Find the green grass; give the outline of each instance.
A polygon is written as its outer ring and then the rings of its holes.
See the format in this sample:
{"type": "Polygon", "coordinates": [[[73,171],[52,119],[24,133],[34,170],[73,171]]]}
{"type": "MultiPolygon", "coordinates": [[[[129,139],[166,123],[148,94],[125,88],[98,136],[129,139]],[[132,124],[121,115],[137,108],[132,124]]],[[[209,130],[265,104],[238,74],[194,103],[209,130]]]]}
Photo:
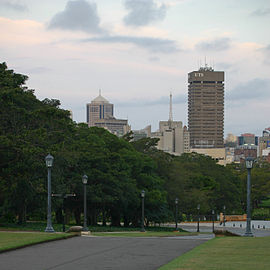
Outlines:
{"type": "MultiPolygon", "coordinates": [[[[23,224],[11,223],[1,223],[0,226],[0,230],[4,230],[15,231],[19,230],[20,231],[35,231],[44,232],[47,225],[47,223],[45,222],[27,222],[23,224]]],[[[62,232],[62,224],[53,224],[53,227],[56,232],[62,232]]],[[[71,226],[67,225],[66,225],[66,230],[71,226]]]]}
{"type": "Polygon", "coordinates": [[[141,232],[135,231],[132,231],[128,232],[92,232],[91,234],[95,236],[99,236],[118,237],[167,237],[178,236],[193,235],[197,235],[197,233],[182,232],[164,231],[151,231],[141,232]]]}
{"type": "Polygon", "coordinates": [[[74,236],[70,234],[41,233],[19,232],[0,232],[0,252],[1,252],[14,249],[21,247],[27,246],[43,242],[51,241],[55,240],[68,238],[74,236]]]}
{"type": "Polygon", "coordinates": [[[166,265],[162,266],[159,270],[205,270],[235,270],[243,269],[248,270],[263,270],[270,269],[270,237],[253,238],[237,237],[217,237],[199,246],[187,253],[177,258],[166,265]]]}

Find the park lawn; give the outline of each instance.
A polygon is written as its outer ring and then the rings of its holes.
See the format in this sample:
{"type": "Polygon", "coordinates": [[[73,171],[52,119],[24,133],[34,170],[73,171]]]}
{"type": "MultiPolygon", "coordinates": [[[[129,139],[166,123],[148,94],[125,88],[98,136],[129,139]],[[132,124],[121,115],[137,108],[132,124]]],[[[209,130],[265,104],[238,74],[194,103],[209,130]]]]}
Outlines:
{"type": "Polygon", "coordinates": [[[61,233],[62,234],[48,233],[41,233],[35,232],[31,233],[25,232],[0,232],[0,252],[1,252],[14,249],[21,247],[28,246],[34,244],[55,240],[68,238],[73,236],[73,235],[61,233]]]}
{"type": "Polygon", "coordinates": [[[172,261],[166,265],[162,266],[159,270],[205,270],[203,269],[212,270],[229,270],[240,269],[251,270],[270,269],[270,237],[251,238],[245,237],[217,237],[197,247],[172,261]]]}
{"type": "Polygon", "coordinates": [[[149,231],[143,232],[135,231],[132,231],[128,232],[92,232],[91,234],[95,236],[99,236],[118,237],[165,237],[180,236],[193,235],[197,235],[197,233],[183,232],[165,231],[149,231]]]}

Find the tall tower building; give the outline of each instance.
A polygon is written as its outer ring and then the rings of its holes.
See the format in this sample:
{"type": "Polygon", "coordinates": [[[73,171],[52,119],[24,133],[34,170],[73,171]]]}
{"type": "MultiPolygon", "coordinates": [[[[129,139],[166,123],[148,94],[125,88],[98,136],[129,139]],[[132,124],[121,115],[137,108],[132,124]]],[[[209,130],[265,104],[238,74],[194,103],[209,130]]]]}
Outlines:
{"type": "Polygon", "coordinates": [[[89,127],[95,126],[104,128],[108,130],[112,133],[118,136],[122,136],[128,132],[130,131],[130,126],[128,124],[128,120],[122,119],[116,119],[113,114],[114,114],[114,105],[112,104],[107,100],[99,93],[99,96],[94,99],[89,103],[86,106],[87,112],[86,117],[87,123],[89,127]]]}
{"type": "Polygon", "coordinates": [[[216,71],[206,65],[205,67],[201,67],[198,71],[189,72],[188,77],[188,127],[190,134],[190,148],[224,148],[224,71],[216,71]]]}
{"type": "Polygon", "coordinates": [[[90,127],[93,126],[95,126],[96,121],[103,119],[106,119],[113,118],[113,104],[110,104],[108,100],[101,96],[101,94],[100,92],[98,97],[97,97],[89,103],[87,105],[87,122],[90,127]]]}

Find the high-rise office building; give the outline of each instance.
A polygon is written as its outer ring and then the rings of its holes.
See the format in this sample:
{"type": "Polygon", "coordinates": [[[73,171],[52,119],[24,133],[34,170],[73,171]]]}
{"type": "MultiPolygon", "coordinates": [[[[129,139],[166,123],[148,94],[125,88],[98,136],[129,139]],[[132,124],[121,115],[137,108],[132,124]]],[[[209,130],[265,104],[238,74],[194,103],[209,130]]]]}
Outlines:
{"type": "Polygon", "coordinates": [[[224,148],[224,138],[223,140],[224,132],[224,71],[214,71],[214,69],[206,65],[205,67],[201,67],[198,71],[189,72],[188,77],[188,127],[190,135],[190,148],[224,148]]]}
{"type": "Polygon", "coordinates": [[[122,119],[117,119],[113,116],[114,110],[113,104],[109,103],[109,101],[105,99],[105,98],[101,96],[100,92],[98,97],[97,97],[89,103],[87,105],[87,116],[86,114],[87,122],[89,127],[95,126],[104,128],[108,130],[112,133],[118,136],[121,136],[130,131],[130,127],[128,124],[128,120],[122,119]]]}

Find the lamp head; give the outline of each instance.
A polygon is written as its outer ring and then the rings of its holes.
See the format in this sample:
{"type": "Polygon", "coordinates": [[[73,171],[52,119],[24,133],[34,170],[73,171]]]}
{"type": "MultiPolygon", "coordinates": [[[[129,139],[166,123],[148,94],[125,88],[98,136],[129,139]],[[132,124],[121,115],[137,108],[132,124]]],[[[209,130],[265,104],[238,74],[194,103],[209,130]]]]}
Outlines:
{"type": "Polygon", "coordinates": [[[53,156],[49,154],[45,157],[46,165],[48,168],[52,167],[54,158],[53,157],[53,156]]]}
{"type": "Polygon", "coordinates": [[[144,198],[145,196],[145,191],[143,189],[141,192],[141,197],[144,198]]]}
{"type": "Polygon", "coordinates": [[[247,157],[245,160],[247,170],[248,169],[252,169],[254,160],[252,157],[247,157]]]}
{"type": "Polygon", "coordinates": [[[200,204],[197,205],[197,210],[201,209],[200,208],[200,204]]]}
{"type": "Polygon", "coordinates": [[[179,199],[177,197],[175,200],[175,204],[178,204],[179,199]]]}
{"type": "Polygon", "coordinates": [[[87,184],[88,180],[88,179],[87,175],[83,175],[82,180],[83,184],[87,184]]]}

